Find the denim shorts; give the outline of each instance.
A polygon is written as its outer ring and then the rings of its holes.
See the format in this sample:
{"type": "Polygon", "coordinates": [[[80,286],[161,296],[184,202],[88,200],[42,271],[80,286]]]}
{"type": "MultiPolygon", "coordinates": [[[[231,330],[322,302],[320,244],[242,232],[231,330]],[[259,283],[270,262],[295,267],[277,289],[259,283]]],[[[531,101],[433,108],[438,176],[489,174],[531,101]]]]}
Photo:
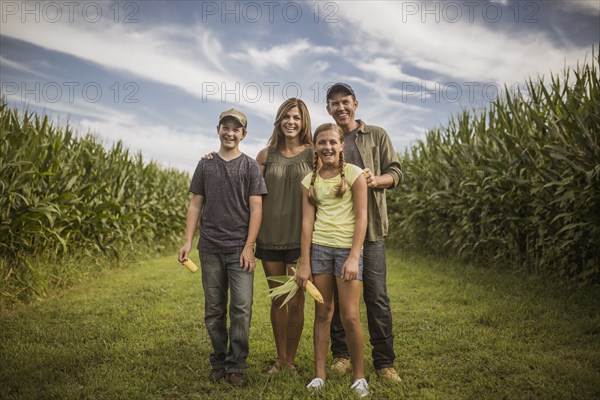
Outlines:
{"type": "Polygon", "coordinates": [[[296,264],[296,263],[300,257],[300,249],[298,248],[280,250],[266,249],[261,248],[257,246],[255,252],[255,257],[263,261],[280,262],[284,262],[287,264],[296,264]]]}
{"type": "MultiPolygon", "coordinates": [[[[343,266],[349,256],[351,249],[349,248],[336,248],[312,243],[311,246],[311,270],[312,274],[331,274],[337,277],[341,277],[343,266]]],[[[359,268],[356,280],[362,280],[363,268],[363,256],[361,249],[361,253],[358,262],[359,268]]]]}

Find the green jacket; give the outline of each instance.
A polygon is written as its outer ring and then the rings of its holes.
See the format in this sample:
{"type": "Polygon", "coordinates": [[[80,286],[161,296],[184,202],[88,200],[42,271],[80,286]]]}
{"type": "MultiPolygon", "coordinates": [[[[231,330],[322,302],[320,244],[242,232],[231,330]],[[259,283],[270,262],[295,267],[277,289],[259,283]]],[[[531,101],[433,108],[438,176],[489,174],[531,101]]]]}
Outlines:
{"type": "MultiPolygon", "coordinates": [[[[376,126],[366,125],[362,120],[358,120],[359,126],[356,138],[356,145],[363,161],[364,166],[370,169],[373,174],[377,176],[386,173],[392,176],[394,182],[390,189],[397,186],[403,179],[403,175],[400,162],[392,144],[390,137],[384,129],[376,126]]],[[[386,189],[368,189],[368,221],[366,241],[375,241],[384,239],[388,232],[388,222],[386,196],[386,189]]]]}

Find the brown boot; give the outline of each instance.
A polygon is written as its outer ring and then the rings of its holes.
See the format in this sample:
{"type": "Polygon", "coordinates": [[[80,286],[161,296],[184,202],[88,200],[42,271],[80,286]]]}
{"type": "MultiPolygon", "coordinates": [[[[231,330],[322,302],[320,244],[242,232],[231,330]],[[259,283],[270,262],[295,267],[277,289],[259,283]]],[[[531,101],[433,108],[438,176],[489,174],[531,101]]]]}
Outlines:
{"type": "Polygon", "coordinates": [[[237,387],[241,387],[245,386],[245,379],[243,373],[228,373],[226,377],[226,381],[233,386],[237,387]]]}
{"type": "Polygon", "coordinates": [[[214,383],[216,383],[225,378],[226,374],[225,369],[217,369],[212,371],[210,375],[210,380],[214,383]]]}
{"type": "Polygon", "coordinates": [[[377,375],[381,378],[389,382],[398,384],[402,382],[401,378],[399,376],[396,371],[393,367],[389,367],[391,368],[384,368],[377,370],[377,375]]]}
{"type": "Polygon", "coordinates": [[[351,370],[351,363],[349,359],[345,358],[334,358],[332,361],[331,367],[332,371],[333,371],[339,374],[344,374],[351,370]]]}

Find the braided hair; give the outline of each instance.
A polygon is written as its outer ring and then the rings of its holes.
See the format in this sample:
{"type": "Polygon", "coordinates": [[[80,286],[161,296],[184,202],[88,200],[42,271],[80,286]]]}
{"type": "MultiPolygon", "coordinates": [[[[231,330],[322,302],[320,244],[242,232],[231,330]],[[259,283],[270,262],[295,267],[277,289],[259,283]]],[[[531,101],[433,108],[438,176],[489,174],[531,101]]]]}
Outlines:
{"type": "MultiPolygon", "coordinates": [[[[317,153],[315,150],[314,157],[313,168],[310,185],[308,191],[308,200],[313,205],[317,205],[319,202],[315,188],[315,182],[318,172],[319,158],[317,153]]],[[[348,186],[345,176],[345,169],[344,171],[345,164],[343,151],[341,150],[339,160],[338,167],[341,179],[336,191],[336,197],[342,197],[347,190],[348,186]]],[[[338,125],[331,123],[326,123],[319,126],[315,131],[313,139],[313,143],[317,143],[318,135],[323,132],[332,130],[338,133],[341,144],[344,142],[344,134],[342,130],[338,125]]]]}
{"type": "MultiPolygon", "coordinates": [[[[343,149],[340,153],[338,167],[341,179],[336,192],[336,197],[343,197],[344,193],[347,191],[348,187],[347,182],[345,178],[345,168],[344,154],[343,149]]],[[[342,139],[343,137],[343,132],[342,134],[342,139]]]]}
{"type": "MultiPolygon", "coordinates": [[[[315,187],[315,181],[316,179],[319,161],[318,155],[316,151],[314,153],[313,167],[310,185],[308,191],[308,198],[309,202],[313,205],[316,205],[320,202],[317,198],[315,187]]],[[[316,135],[315,133],[315,137],[316,139],[316,135]]]]}

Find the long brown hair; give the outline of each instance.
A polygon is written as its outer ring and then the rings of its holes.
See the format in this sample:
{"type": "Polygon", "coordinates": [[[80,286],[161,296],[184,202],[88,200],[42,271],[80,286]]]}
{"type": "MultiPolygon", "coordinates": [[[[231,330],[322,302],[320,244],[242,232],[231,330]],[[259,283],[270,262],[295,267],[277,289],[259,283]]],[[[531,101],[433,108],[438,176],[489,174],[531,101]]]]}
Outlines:
{"type": "MultiPolygon", "coordinates": [[[[319,160],[317,152],[315,150],[313,165],[312,177],[308,191],[308,200],[312,205],[316,205],[320,202],[316,195],[315,182],[318,172],[318,168],[319,160]]],[[[348,185],[345,176],[344,166],[345,168],[344,154],[343,149],[340,153],[338,167],[340,175],[340,182],[337,187],[336,196],[341,198],[348,189],[348,185]]],[[[313,141],[316,145],[317,141],[318,135],[323,132],[332,130],[338,133],[341,144],[344,142],[344,133],[341,127],[332,123],[326,123],[319,126],[315,131],[313,141]]]]}
{"type": "Polygon", "coordinates": [[[298,108],[301,116],[302,128],[300,132],[300,143],[303,145],[312,145],[311,130],[311,121],[309,112],[307,106],[301,99],[293,98],[289,98],[282,103],[277,112],[273,132],[268,141],[268,151],[271,152],[277,150],[285,141],[283,133],[281,129],[281,122],[290,110],[295,107],[298,108]]]}

